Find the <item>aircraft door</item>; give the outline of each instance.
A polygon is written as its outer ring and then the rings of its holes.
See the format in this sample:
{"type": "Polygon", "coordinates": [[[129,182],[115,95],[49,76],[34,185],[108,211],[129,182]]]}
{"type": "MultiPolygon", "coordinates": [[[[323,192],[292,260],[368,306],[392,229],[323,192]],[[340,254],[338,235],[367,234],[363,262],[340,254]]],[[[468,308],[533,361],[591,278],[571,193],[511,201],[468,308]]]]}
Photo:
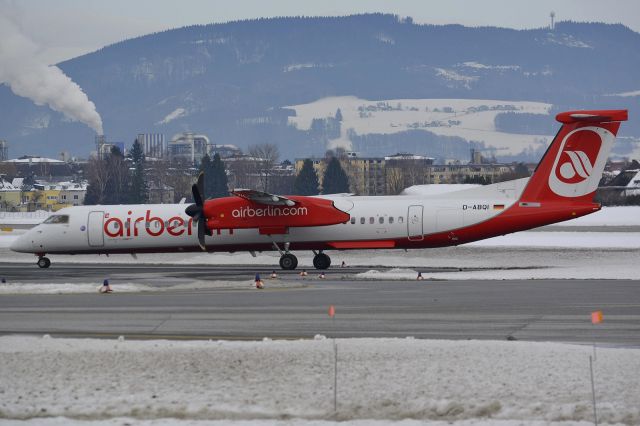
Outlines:
{"type": "Polygon", "coordinates": [[[407,225],[408,229],[408,239],[412,241],[419,241],[424,239],[423,228],[423,205],[411,205],[408,209],[407,225]]]}
{"type": "Polygon", "coordinates": [[[90,247],[102,247],[104,244],[104,232],[103,228],[104,220],[104,211],[93,211],[89,213],[87,227],[88,243],[90,247]]]}

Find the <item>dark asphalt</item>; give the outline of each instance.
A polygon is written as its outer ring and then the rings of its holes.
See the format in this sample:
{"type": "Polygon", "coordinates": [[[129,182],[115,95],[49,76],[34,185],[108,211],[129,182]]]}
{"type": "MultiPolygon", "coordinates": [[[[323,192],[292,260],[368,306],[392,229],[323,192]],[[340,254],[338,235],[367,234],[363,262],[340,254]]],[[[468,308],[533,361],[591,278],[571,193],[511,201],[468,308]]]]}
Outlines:
{"type": "MultiPolygon", "coordinates": [[[[340,337],[405,337],[449,339],[514,339],[534,341],[595,342],[640,347],[640,281],[618,280],[432,281],[361,281],[353,279],[353,274],[367,268],[348,268],[330,271],[325,282],[311,277],[303,281],[294,273],[280,273],[280,287],[268,285],[264,291],[246,287],[234,289],[176,290],[141,293],[38,295],[0,295],[0,333],[46,333],[55,335],[104,337],[122,335],[132,338],[210,338],[214,339],[311,338],[317,334],[340,337]],[[590,313],[595,310],[604,311],[604,323],[593,326],[590,321],[590,313]],[[326,314],[330,305],[335,305],[336,314],[333,320],[326,314]]],[[[0,264],[3,276],[15,281],[69,283],[94,280],[99,284],[104,276],[126,276],[128,282],[147,279],[150,275],[162,277],[159,287],[173,280],[249,280],[255,271],[245,267],[102,265],[60,265],[44,271],[27,265],[0,264]]],[[[271,271],[263,267],[257,271],[267,274],[271,271]]]]}

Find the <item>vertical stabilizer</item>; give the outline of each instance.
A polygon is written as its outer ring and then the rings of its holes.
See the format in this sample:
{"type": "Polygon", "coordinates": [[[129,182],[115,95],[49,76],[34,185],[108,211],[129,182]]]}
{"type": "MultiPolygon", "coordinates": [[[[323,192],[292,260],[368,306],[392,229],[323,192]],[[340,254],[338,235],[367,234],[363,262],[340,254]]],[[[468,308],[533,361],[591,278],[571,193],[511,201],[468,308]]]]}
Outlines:
{"type": "Polygon", "coordinates": [[[538,165],[521,196],[521,203],[533,203],[567,201],[580,203],[584,202],[591,203],[598,185],[621,122],[627,120],[627,110],[594,110],[592,111],[573,111],[561,113],[556,116],[557,121],[563,123],[561,128],[538,165]]]}

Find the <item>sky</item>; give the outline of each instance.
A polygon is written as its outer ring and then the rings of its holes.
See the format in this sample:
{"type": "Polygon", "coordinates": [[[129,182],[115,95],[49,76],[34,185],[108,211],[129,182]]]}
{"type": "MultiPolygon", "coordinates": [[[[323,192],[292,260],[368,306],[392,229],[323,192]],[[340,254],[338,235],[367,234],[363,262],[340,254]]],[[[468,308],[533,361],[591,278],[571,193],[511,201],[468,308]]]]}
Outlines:
{"type": "Polygon", "coordinates": [[[537,28],[549,25],[551,11],[556,12],[556,20],[597,21],[623,24],[640,33],[640,1],[636,0],[473,0],[324,0],[320,1],[302,0],[57,0],[0,0],[0,14],[8,17],[40,47],[39,56],[49,63],[55,63],[96,50],[106,45],[145,34],[189,25],[278,16],[340,16],[359,13],[381,12],[413,17],[415,23],[446,24],[455,23],[467,26],[494,26],[514,28],[537,28]]]}

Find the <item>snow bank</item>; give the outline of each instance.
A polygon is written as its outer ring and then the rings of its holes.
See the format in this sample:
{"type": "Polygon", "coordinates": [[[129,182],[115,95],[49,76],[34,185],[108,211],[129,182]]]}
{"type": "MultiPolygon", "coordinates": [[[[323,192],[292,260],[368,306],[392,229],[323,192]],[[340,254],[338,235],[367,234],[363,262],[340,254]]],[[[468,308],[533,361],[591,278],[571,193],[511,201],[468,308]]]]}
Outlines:
{"type": "MultiPolygon", "coordinates": [[[[240,342],[218,341],[142,341],[59,339],[13,336],[2,336],[0,340],[0,419],[30,420],[27,424],[123,424],[123,418],[130,418],[135,423],[145,418],[152,424],[193,424],[197,421],[233,420],[240,424],[325,424],[323,420],[340,420],[352,424],[387,424],[405,419],[402,425],[433,421],[461,424],[578,424],[573,422],[591,422],[593,418],[589,372],[590,347],[551,343],[472,341],[442,341],[406,339],[338,339],[337,414],[333,410],[334,357],[333,340],[240,342]]],[[[594,366],[599,419],[601,423],[640,424],[640,383],[632,372],[640,371],[640,349],[598,348],[594,366]]]]}
{"type": "Polygon", "coordinates": [[[538,247],[561,248],[640,248],[640,232],[553,232],[531,231],[524,231],[469,243],[468,246],[481,247],[538,247]]]}
{"type": "Polygon", "coordinates": [[[554,225],[561,226],[592,226],[596,227],[611,226],[640,226],[640,206],[618,206],[616,207],[604,207],[598,212],[585,216],[564,222],[559,223],[554,225]]]}
{"type": "MultiPolygon", "coordinates": [[[[253,280],[239,280],[195,281],[189,280],[189,283],[184,283],[165,285],[158,285],[157,281],[147,284],[116,281],[112,280],[110,284],[114,292],[119,293],[177,291],[199,289],[217,289],[224,288],[235,289],[252,288],[256,286],[253,280]]],[[[97,293],[102,284],[97,282],[91,283],[40,283],[10,282],[8,283],[0,284],[0,295],[5,294],[59,294],[82,293],[97,293]]],[[[263,279],[266,288],[272,288],[299,287],[301,283],[293,281],[263,279]]],[[[178,280],[175,278],[171,278],[172,283],[178,280]]]]}

